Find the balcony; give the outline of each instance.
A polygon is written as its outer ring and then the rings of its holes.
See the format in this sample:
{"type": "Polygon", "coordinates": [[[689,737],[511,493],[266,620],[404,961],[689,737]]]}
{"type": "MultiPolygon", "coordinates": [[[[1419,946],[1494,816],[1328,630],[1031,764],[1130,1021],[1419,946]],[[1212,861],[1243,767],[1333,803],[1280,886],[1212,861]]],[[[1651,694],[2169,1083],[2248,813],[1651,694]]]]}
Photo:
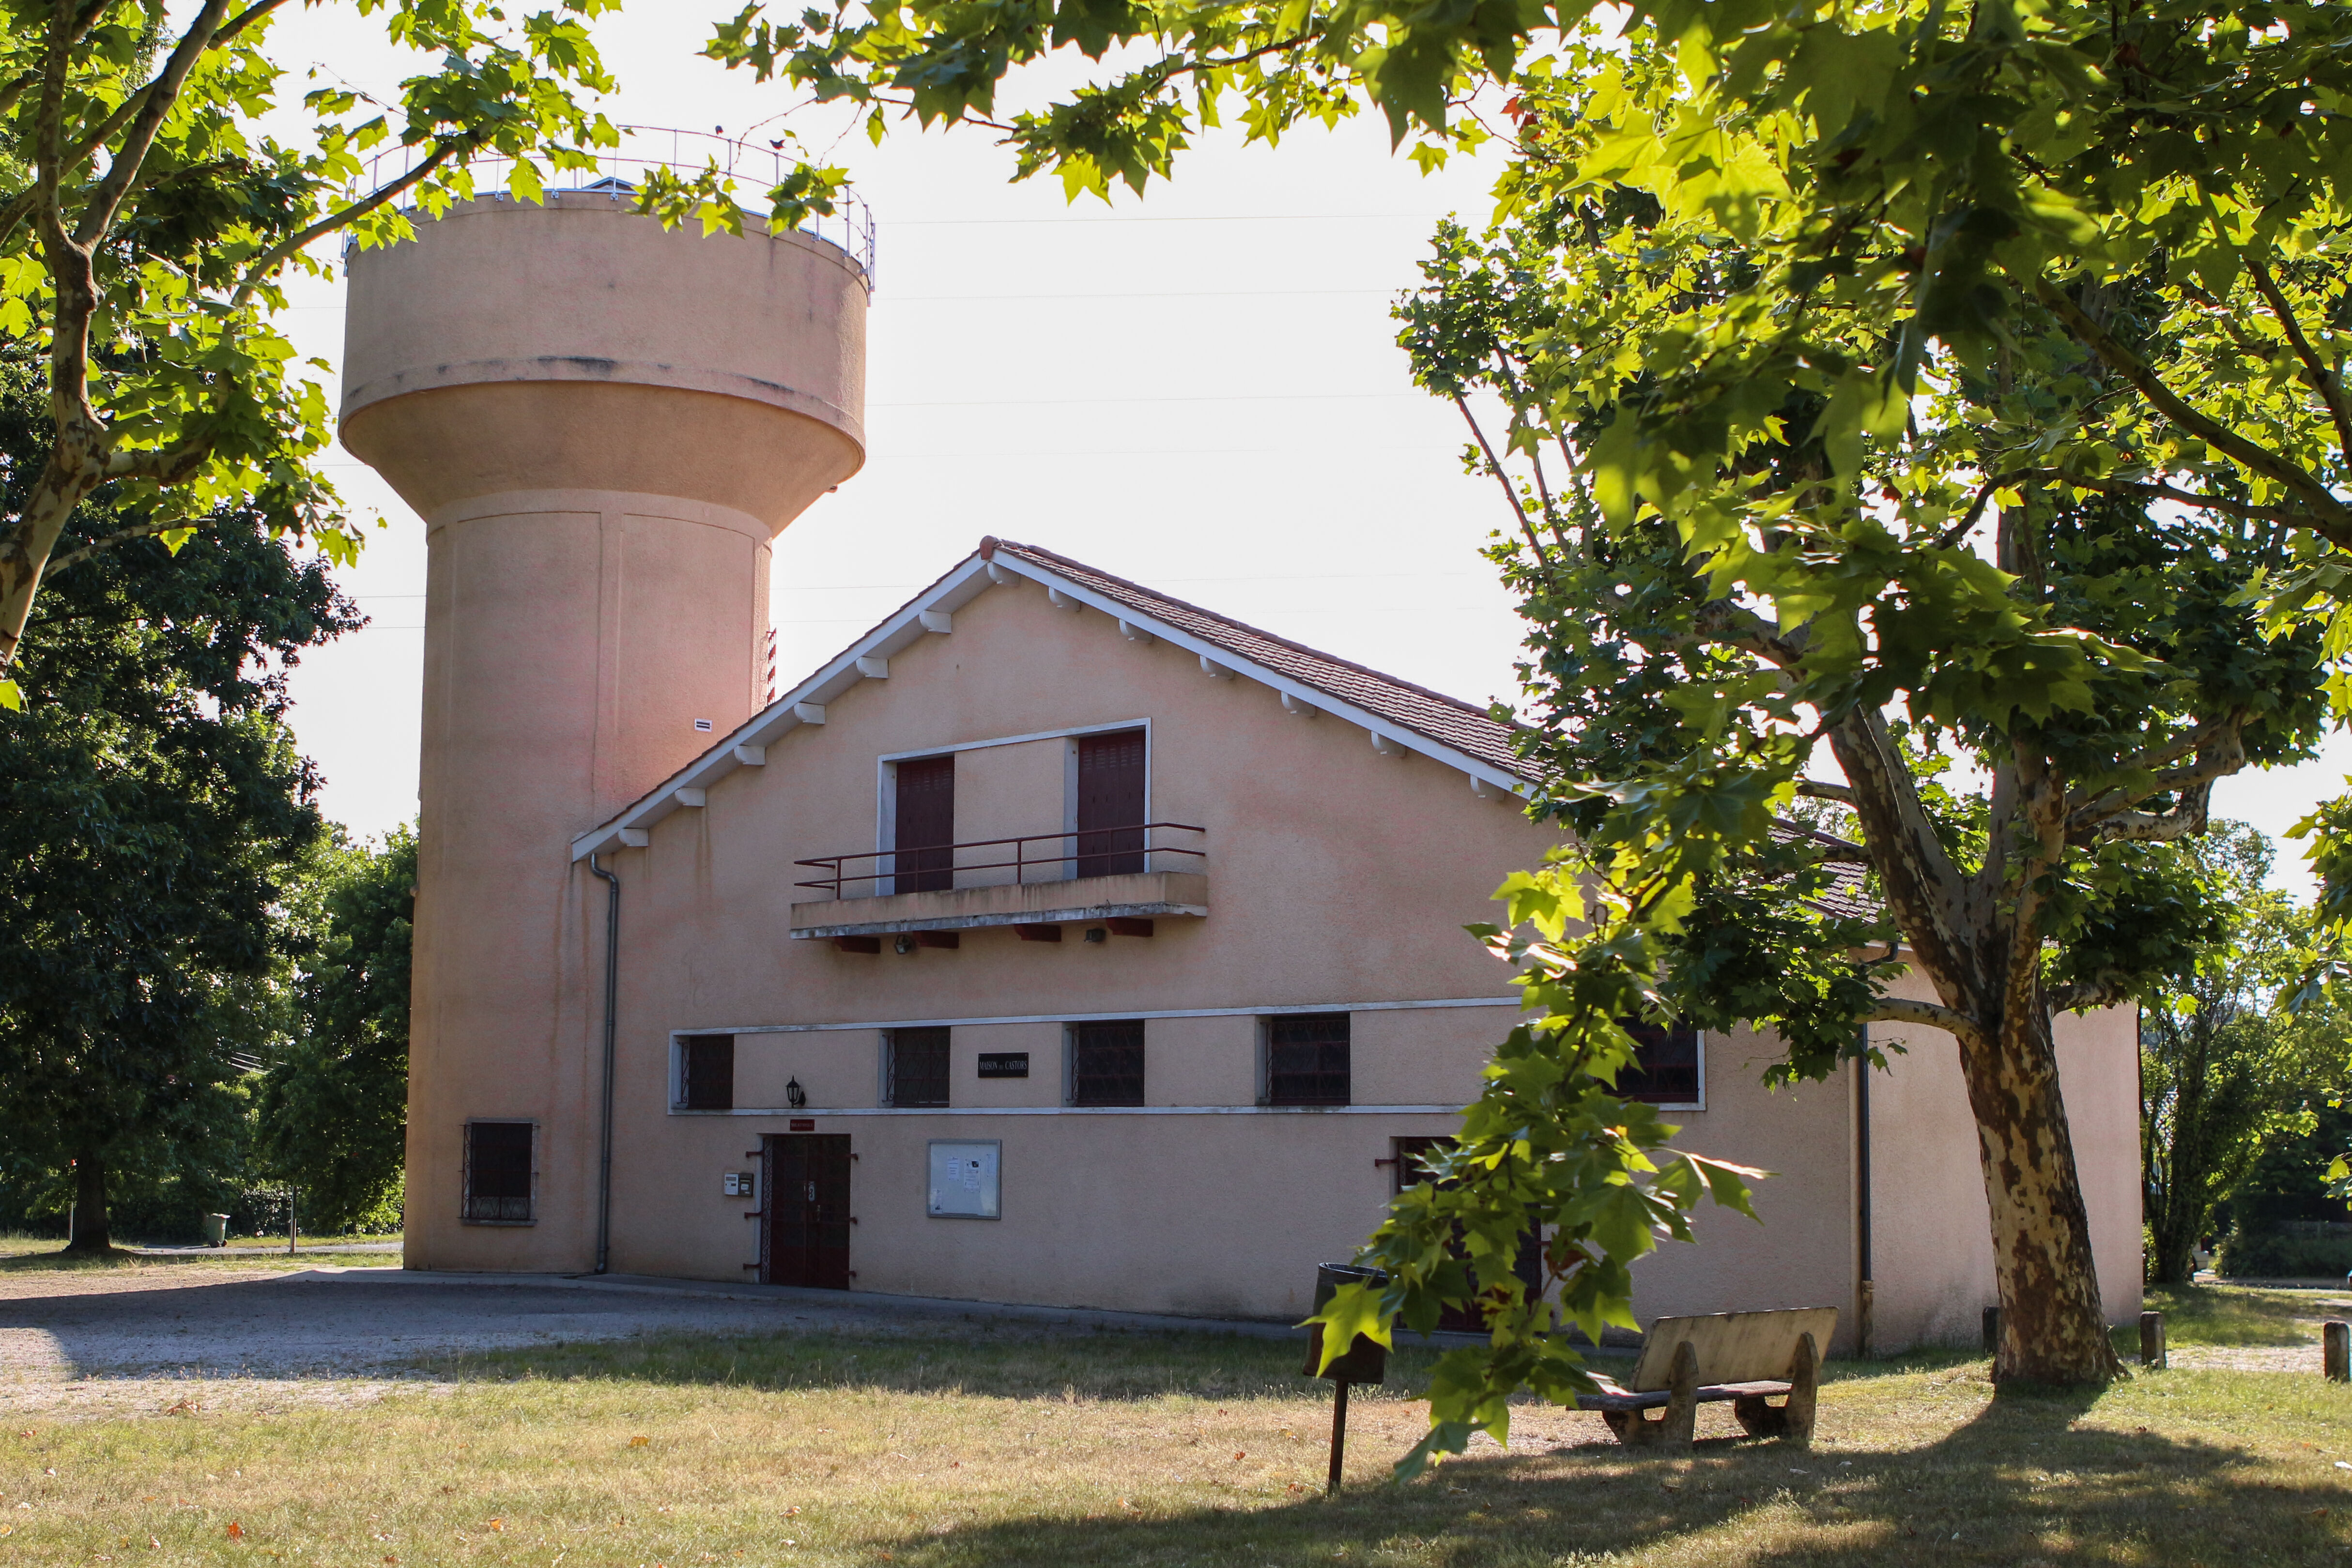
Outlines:
{"type": "MultiPolygon", "coordinates": [[[[1058,941],[1065,923],[1087,923],[1123,935],[1151,935],[1158,918],[1202,918],[1208,912],[1203,827],[1151,822],[1133,826],[825,856],[795,862],[824,874],[796,885],[830,896],[793,904],[790,934],[796,939],[832,939],[846,951],[878,951],[880,937],[1012,926],[1026,940],[1058,941]]],[[[935,935],[923,945],[955,945],[935,935]]]]}

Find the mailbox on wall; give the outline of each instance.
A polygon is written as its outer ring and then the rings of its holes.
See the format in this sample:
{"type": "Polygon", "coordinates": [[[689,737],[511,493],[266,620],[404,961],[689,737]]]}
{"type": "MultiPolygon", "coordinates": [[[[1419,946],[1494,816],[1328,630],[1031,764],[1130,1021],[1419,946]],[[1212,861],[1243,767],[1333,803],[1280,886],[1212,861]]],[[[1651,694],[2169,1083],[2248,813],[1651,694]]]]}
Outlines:
{"type": "Polygon", "coordinates": [[[929,1146],[929,1215],[933,1217],[993,1219],[1000,1218],[1000,1141],[971,1142],[932,1141],[929,1146]]]}

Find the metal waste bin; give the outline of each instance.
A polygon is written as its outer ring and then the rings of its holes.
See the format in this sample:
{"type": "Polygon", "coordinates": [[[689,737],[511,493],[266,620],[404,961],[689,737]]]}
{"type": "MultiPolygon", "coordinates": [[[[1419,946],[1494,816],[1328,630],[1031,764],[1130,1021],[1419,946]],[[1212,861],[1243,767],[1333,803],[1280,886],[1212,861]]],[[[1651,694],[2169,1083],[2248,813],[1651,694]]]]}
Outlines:
{"type": "MultiPolygon", "coordinates": [[[[1318,1322],[1311,1326],[1309,1347],[1303,1374],[1345,1383],[1381,1383],[1384,1381],[1386,1348],[1369,1337],[1360,1334],[1350,1347],[1327,1368],[1320,1367],[1324,1329],[1318,1322]]],[[[1320,1312],[1343,1284],[1360,1283],[1378,1289],[1385,1287],[1389,1279],[1384,1270],[1354,1265],[1328,1263],[1319,1265],[1312,1309],[1320,1312]]]]}
{"type": "Polygon", "coordinates": [[[208,1214],[204,1216],[205,1245],[215,1247],[225,1247],[226,1241],[226,1231],[230,1216],[225,1214],[208,1214]]]}

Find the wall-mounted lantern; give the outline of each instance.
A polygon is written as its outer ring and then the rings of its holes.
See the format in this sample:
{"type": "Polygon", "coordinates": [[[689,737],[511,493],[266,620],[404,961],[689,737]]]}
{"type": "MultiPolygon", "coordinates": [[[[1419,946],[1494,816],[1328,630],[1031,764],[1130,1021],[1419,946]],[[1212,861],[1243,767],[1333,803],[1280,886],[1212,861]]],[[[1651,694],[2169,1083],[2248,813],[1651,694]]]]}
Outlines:
{"type": "Polygon", "coordinates": [[[789,1107],[795,1110],[804,1108],[807,1102],[806,1091],[795,1078],[788,1080],[786,1087],[786,1097],[789,1107]]]}

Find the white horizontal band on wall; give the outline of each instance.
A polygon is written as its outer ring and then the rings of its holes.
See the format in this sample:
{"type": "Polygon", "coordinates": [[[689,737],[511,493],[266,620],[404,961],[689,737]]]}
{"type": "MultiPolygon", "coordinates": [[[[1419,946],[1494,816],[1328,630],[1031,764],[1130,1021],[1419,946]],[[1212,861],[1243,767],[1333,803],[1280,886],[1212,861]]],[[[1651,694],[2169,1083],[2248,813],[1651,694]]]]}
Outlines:
{"type": "Polygon", "coordinates": [[[1474,997],[1402,1001],[1335,1003],[1181,1009],[1098,1010],[1065,1014],[836,1022],[784,1025],[702,1026],[681,1027],[669,1032],[674,1036],[714,1034],[751,1035],[1084,1022],[1232,1016],[1258,1016],[1475,1007],[1520,1007],[1518,997],[1474,997]]]}
{"type": "Polygon", "coordinates": [[[726,1110],[692,1110],[672,1108],[670,1115],[698,1117],[758,1117],[807,1119],[825,1117],[1124,1116],[1334,1115],[1463,1115],[1464,1105],[1433,1105],[1272,1106],[1248,1105],[1206,1106],[1044,1106],[987,1107],[736,1109],[726,1110]]]}

